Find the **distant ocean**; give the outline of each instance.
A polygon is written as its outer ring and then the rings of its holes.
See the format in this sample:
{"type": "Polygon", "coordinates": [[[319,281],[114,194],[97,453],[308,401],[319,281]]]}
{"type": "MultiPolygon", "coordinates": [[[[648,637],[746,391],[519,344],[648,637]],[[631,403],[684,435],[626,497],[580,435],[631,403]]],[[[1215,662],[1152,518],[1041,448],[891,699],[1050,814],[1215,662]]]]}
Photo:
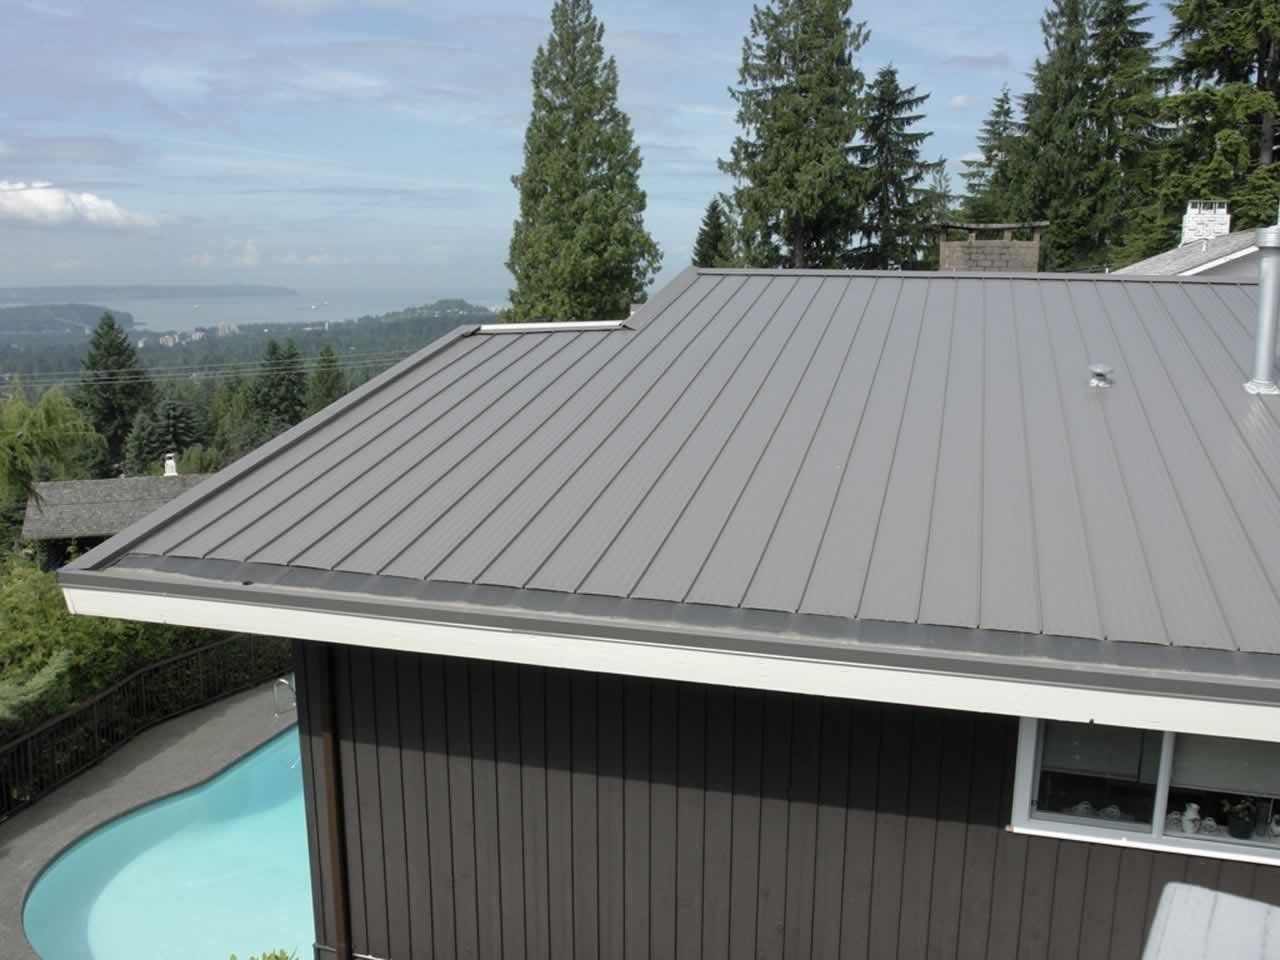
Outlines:
{"type": "Polygon", "coordinates": [[[368,315],[377,315],[433,302],[439,297],[433,290],[301,290],[295,295],[217,297],[204,301],[148,298],[111,300],[100,305],[132,314],[136,323],[151,331],[190,331],[197,327],[215,327],[229,323],[246,330],[258,323],[314,323],[343,320],[368,315]]]}

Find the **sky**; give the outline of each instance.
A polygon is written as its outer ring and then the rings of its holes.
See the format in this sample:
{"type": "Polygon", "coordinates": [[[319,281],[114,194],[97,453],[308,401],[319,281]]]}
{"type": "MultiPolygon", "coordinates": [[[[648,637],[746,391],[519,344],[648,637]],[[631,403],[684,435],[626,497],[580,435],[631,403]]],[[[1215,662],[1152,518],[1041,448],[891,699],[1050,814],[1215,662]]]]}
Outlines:
{"type": "MultiPolygon", "coordinates": [[[[504,301],[511,281],[504,264],[518,199],[509,177],[519,169],[530,102],[529,63],[549,31],[550,0],[109,0],[0,0],[0,277],[0,285],[118,283],[268,283],[307,289],[402,289],[496,305],[504,301]]],[[[608,50],[619,62],[621,106],[629,113],[642,153],[647,225],[664,252],[660,283],[686,266],[707,199],[730,184],[716,169],[737,132],[730,98],[752,9],[750,0],[596,0],[608,50]]],[[[928,93],[926,153],[948,157],[953,174],[973,150],[978,127],[1003,82],[1019,90],[1040,47],[1039,5],[1028,0],[854,0],[853,15],[871,28],[860,62],[868,77],[883,64],[894,63],[902,81],[928,93]]]]}

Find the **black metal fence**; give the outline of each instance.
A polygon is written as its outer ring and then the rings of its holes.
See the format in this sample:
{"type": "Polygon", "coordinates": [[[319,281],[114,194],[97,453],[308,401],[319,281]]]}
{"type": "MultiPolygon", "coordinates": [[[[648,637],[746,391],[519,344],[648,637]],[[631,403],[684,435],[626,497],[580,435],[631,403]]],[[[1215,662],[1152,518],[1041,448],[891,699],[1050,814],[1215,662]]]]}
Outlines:
{"type": "Polygon", "coordinates": [[[292,643],[286,639],[235,635],[146,666],[72,710],[46,722],[29,733],[0,746],[0,822],[103,759],[142,731],[163,721],[291,671],[292,643]]]}

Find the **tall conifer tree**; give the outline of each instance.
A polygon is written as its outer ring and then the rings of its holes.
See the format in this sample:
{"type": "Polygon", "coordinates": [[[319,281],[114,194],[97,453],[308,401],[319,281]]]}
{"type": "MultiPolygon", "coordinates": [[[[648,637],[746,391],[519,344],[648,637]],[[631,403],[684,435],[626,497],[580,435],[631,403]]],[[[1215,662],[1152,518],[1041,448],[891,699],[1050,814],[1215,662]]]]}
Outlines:
{"type": "Polygon", "coordinates": [[[742,129],[721,169],[737,181],[733,196],[748,257],[758,266],[817,267],[843,264],[853,237],[861,230],[862,177],[851,155],[861,124],[864,78],[854,59],[868,37],[865,24],[850,20],[850,0],[774,0],[756,7],[744,42],[738,87],[730,91],[738,106],[737,119],[742,129]]]}
{"type": "Polygon", "coordinates": [[[326,344],[322,349],[315,369],[308,380],[307,391],[307,414],[314,413],[341,398],[347,391],[346,379],[338,364],[336,354],[331,346],[326,344]]]}
{"type": "Polygon", "coordinates": [[[557,0],[551,13],[552,31],[547,43],[538,49],[532,65],[533,107],[525,138],[523,170],[512,179],[519,192],[519,219],[515,222],[507,266],[515,278],[509,315],[512,320],[602,320],[626,318],[632,303],[645,300],[645,290],[662,262],[659,248],[643,225],[646,198],[637,181],[642,161],[627,115],[618,107],[618,74],[615,60],[604,53],[602,25],[594,15],[590,0],[557,0]]]}
{"type": "Polygon", "coordinates": [[[965,184],[964,214],[967,220],[985,222],[1006,222],[1014,217],[1010,157],[1017,144],[1019,131],[1011,92],[1006,84],[994,100],[991,110],[981,126],[978,138],[978,158],[964,160],[961,176],[965,184]]]}
{"type": "Polygon", "coordinates": [[[110,313],[105,313],[92,333],[77,400],[95,430],[105,441],[100,472],[113,473],[122,460],[127,437],[136,416],[153,403],[153,386],[127,334],[110,313]]]}
{"type": "Polygon", "coordinates": [[[693,265],[699,267],[723,267],[732,265],[734,257],[733,225],[725,211],[719,197],[713,197],[706,209],[694,246],[692,260],[693,265]]]}
{"type": "Polygon", "coordinates": [[[855,253],[855,264],[864,269],[901,269],[919,266],[931,231],[928,222],[935,206],[929,191],[921,185],[940,164],[922,161],[920,149],[931,133],[912,129],[924,116],[918,112],[930,95],[917,93],[914,86],[902,87],[896,69],[888,65],[879,71],[868,93],[865,133],[854,153],[863,171],[866,202],[863,227],[864,243],[855,253]]]}

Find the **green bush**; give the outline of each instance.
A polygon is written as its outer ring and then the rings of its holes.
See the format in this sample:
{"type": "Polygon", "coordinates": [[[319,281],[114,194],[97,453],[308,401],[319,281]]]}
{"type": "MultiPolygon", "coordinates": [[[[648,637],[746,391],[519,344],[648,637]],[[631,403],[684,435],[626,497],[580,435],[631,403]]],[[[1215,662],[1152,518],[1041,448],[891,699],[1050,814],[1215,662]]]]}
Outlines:
{"type": "Polygon", "coordinates": [[[214,636],[206,631],[128,621],[70,615],[53,573],[42,570],[36,562],[15,555],[0,561],[0,743],[18,735],[96,693],[144,665],[209,641],[214,636]]]}
{"type": "MultiPolygon", "coordinates": [[[[259,957],[250,957],[249,960],[296,960],[296,954],[292,952],[287,952],[283,950],[279,950],[268,953],[264,953],[259,957]]],[[[230,960],[237,960],[236,954],[232,954],[230,960]]]]}

